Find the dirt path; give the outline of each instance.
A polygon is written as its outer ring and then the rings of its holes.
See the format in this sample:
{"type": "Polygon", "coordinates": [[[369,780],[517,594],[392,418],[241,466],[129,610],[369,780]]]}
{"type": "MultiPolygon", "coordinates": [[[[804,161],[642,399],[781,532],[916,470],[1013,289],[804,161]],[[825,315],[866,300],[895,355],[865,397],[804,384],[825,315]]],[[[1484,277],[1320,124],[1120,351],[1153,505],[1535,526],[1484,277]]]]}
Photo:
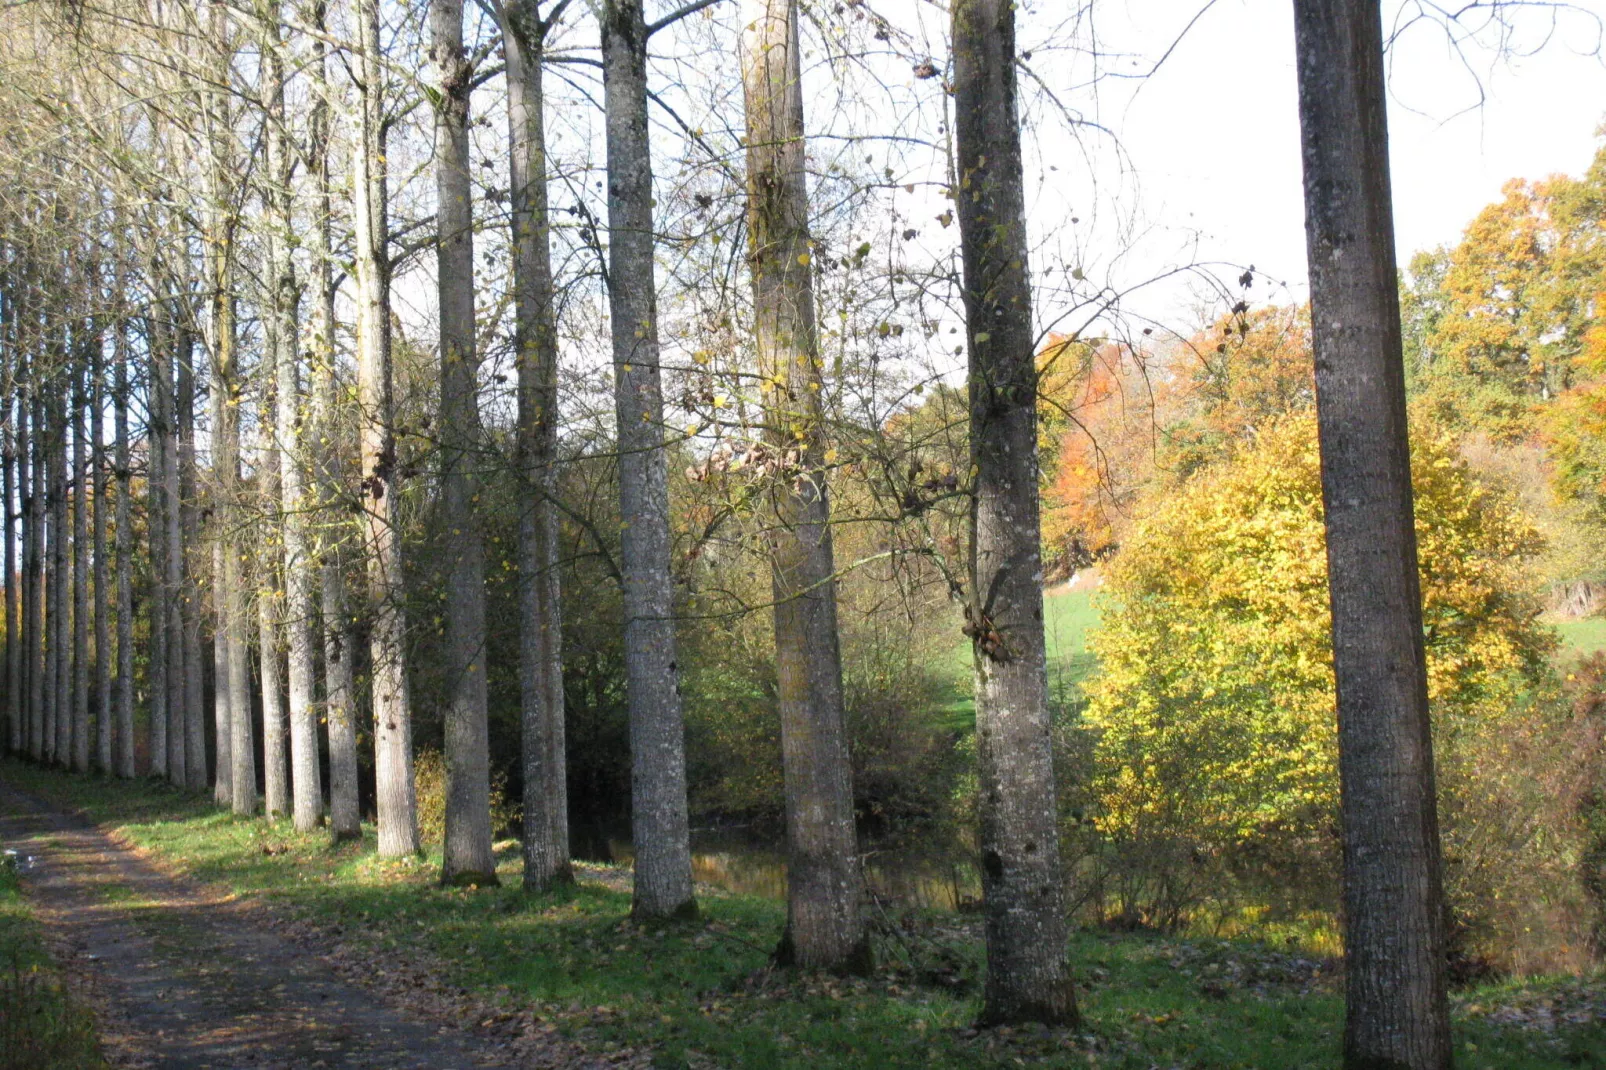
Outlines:
{"type": "Polygon", "coordinates": [[[116,1065],[222,1070],[236,1068],[434,1070],[509,1065],[574,1066],[619,1065],[614,1057],[593,1057],[552,1035],[533,1053],[528,1044],[498,1042],[407,1015],[367,988],[342,979],[332,963],[294,943],[254,914],[251,904],[228,900],[193,882],[172,877],[87,822],[0,782],[0,844],[27,855],[22,887],[47,930],[56,956],[95,1009],[108,1054],[116,1065]]]}

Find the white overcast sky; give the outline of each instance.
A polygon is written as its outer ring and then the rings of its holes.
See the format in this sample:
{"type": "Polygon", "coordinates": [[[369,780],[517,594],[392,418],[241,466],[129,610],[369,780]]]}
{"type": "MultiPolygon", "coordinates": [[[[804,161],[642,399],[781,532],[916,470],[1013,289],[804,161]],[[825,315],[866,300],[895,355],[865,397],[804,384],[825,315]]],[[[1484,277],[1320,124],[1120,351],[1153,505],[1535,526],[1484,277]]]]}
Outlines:
{"type": "MultiPolygon", "coordinates": [[[[1120,136],[1137,176],[1142,216],[1161,227],[1198,230],[1200,259],[1250,264],[1290,284],[1293,296],[1303,300],[1305,272],[1291,0],[1218,0],[1186,34],[1152,79],[1102,83],[1099,117],[1120,136]]],[[[1422,23],[1403,35],[1390,52],[1390,135],[1397,241],[1402,267],[1416,250],[1453,242],[1480,208],[1496,198],[1507,178],[1583,172],[1598,146],[1596,132],[1606,115],[1606,66],[1596,54],[1596,27],[1591,15],[1606,17],[1606,0],[1583,0],[1581,13],[1563,13],[1552,33],[1545,15],[1531,11],[1523,17],[1515,47],[1532,50],[1548,32],[1548,42],[1532,56],[1497,57],[1491,49],[1472,47],[1465,52],[1471,70],[1454,54],[1442,29],[1422,23]]],[[[1098,16],[1104,51],[1129,55],[1110,63],[1114,70],[1143,71],[1179,34],[1204,0],[1107,0],[1098,16]]],[[[1385,21],[1392,23],[1405,5],[1385,0],[1385,21]]]]}

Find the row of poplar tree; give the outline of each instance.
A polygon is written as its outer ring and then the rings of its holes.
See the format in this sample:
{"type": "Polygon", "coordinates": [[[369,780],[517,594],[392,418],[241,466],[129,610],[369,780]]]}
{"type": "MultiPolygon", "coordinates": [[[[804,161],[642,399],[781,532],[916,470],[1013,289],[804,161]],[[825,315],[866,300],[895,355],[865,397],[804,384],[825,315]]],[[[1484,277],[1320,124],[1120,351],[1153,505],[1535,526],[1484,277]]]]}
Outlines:
{"type": "MultiPolygon", "coordinates": [[[[435,214],[425,239],[391,232],[389,133],[397,118],[379,0],[354,0],[347,6],[149,3],[132,13],[72,6],[9,19],[20,34],[67,36],[82,159],[54,159],[48,181],[9,204],[3,233],[5,496],[21,519],[6,526],[8,746],[38,760],[133,777],[141,750],[150,774],[214,796],[238,814],[286,814],[304,831],[328,821],[337,839],[359,835],[358,699],[368,697],[379,855],[394,858],[419,851],[403,555],[392,278],[399,258],[434,252],[439,374],[433,428],[445,664],[445,883],[494,883],[487,704],[485,547],[479,512],[481,421],[470,101],[492,58],[465,46],[462,0],[428,4],[423,101],[433,110],[435,214]],[[136,107],[143,113],[131,132],[95,131],[84,115],[136,107]],[[339,373],[342,314],[354,318],[355,389],[339,373]],[[336,174],[335,124],[347,122],[349,174],[336,174]],[[147,546],[136,546],[135,488],[144,485],[147,546]],[[354,679],[357,636],[367,635],[366,680],[354,679]],[[233,84],[243,67],[256,83],[248,99],[233,84]],[[349,246],[330,223],[350,216],[349,246]],[[340,442],[355,429],[355,467],[340,442]]],[[[992,914],[989,1019],[1072,1019],[1048,726],[1038,543],[1034,349],[1011,4],[955,4],[953,96],[967,316],[972,323],[975,561],[966,629],[977,641],[985,863],[992,914]]],[[[844,718],[809,197],[797,0],[743,0],[738,54],[743,92],[753,370],[762,382],[763,435],[748,459],[764,472],[789,851],[789,921],[777,956],[804,968],[861,969],[871,962],[844,718]]],[[[606,129],[606,295],[610,315],[635,863],[634,913],[654,919],[695,912],[671,566],[670,504],[657,286],[648,48],[655,34],[717,1],[696,0],[649,23],[640,0],[595,4],[606,129]]],[[[559,578],[558,359],[543,85],[548,39],[577,4],[493,3],[506,96],[510,275],[517,381],[516,466],[525,496],[518,537],[524,884],[539,889],[569,879],[559,578]]]]}
{"type": "MultiPolygon", "coordinates": [[[[558,315],[543,78],[568,63],[602,70],[607,214],[588,234],[605,245],[635,850],[634,912],[646,919],[695,913],[676,646],[648,60],[654,35],[721,0],[694,0],[649,22],[642,0],[484,0],[499,29],[494,48],[465,46],[463,0],[429,0],[423,24],[392,12],[428,49],[421,95],[394,99],[380,0],[146,2],[133,6],[13,6],[5,16],[15,34],[69,40],[54,51],[96,71],[70,95],[80,160],[43,154],[49,181],[4,195],[4,334],[5,524],[7,745],[36,759],[134,776],[142,724],[150,770],[249,815],[262,808],[345,838],[359,834],[357,634],[364,634],[379,854],[394,858],[419,851],[399,490],[403,485],[391,281],[398,262],[433,252],[438,332],[436,409],[419,420],[431,431],[440,526],[446,787],[443,881],[493,883],[486,665],[486,551],[479,512],[480,370],[470,104],[495,67],[506,89],[510,280],[517,385],[516,464],[524,497],[518,534],[524,884],[539,889],[569,878],[559,588],[558,315]],[[390,133],[418,105],[432,113],[434,216],[417,229],[392,232],[390,133]],[[599,36],[594,53],[547,55],[554,31],[590,16],[599,36]],[[355,389],[338,374],[342,316],[354,321],[355,389]],[[135,650],[134,576],[148,568],[145,649],[135,650]],[[132,493],[142,469],[149,546],[135,547],[132,493]],[[282,581],[282,606],[249,590],[251,566],[282,581]],[[253,739],[253,644],[265,738],[253,739]],[[130,441],[134,401],[143,403],[146,435],[130,441]],[[333,147],[341,123],[348,137],[342,174],[333,147]],[[133,130],[96,117],[137,111],[133,130]],[[251,354],[264,389],[247,389],[251,354]]],[[[1378,5],[1362,0],[1298,0],[1296,17],[1344,787],[1350,1060],[1355,1065],[1448,1066],[1443,933],[1388,194],[1378,5]]],[[[988,964],[983,1020],[1074,1022],[1045,672],[1036,431],[1037,382],[1013,0],[951,0],[944,86],[952,101],[950,196],[959,227],[969,400],[969,565],[954,582],[975,652],[979,834],[988,964]]],[[[821,362],[797,0],[737,0],[751,332],[765,431],[746,459],[764,471],[789,851],[787,927],[777,957],[804,968],[863,969],[871,958],[843,719],[821,362]]]]}

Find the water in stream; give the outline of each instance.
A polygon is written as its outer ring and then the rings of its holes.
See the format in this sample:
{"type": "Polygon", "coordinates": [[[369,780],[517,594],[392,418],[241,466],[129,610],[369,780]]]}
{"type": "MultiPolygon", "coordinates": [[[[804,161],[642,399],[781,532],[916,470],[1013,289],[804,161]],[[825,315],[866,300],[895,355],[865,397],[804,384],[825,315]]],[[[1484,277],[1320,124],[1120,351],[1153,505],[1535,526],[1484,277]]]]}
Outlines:
{"type": "MultiPolygon", "coordinates": [[[[887,905],[952,911],[980,901],[980,881],[972,864],[904,846],[877,846],[870,842],[865,857],[866,879],[872,894],[887,905]]],[[[735,893],[784,900],[786,892],[785,847],[728,829],[693,830],[692,861],[695,880],[735,893]]],[[[633,861],[633,852],[627,831],[577,828],[572,840],[575,858],[626,865],[633,861]]]]}

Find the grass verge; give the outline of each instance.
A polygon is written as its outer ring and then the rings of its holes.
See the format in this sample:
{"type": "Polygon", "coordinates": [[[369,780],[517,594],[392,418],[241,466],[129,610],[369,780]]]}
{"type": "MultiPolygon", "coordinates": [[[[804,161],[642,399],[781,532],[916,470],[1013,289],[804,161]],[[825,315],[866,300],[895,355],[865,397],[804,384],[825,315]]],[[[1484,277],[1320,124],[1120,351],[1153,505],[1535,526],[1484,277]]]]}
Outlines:
{"type": "MultiPolygon", "coordinates": [[[[1182,940],[1150,934],[1077,933],[1071,946],[1086,1023],[1079,1031],[974,1030],[982,952],[974,917],[912,912],[879,915],[875,975],[855,981],[774,973],[766,962],[785,922],[782,904],[749,897],[708,895],[697,922],[648,928],[631,923],[623,873],[588,868],[574,889],[538,897],[518,890],[517,851],[508,851],[497,890],[442,889],[435,884],[435,860],[379,862],[370,842],[331,850],[321,836],[296,834],[286,823],[236,820],[203,800],[158,787],[63,776],[7,762],[0,770],[12,784],[87,813],[190,875],[275,904],[364,946],[382,970],[387,954],[422,945],[454,973],[454,982],[537,1013],[594,1046],[650,1046],[662,1067],[891,1068],[994,1067],[1247,1067],[1271,1069],[1338,1065],[1342,1005],[1332,963],[1248,940],[1182,940]]],[[[1471,990],[1457,995],[1456,1031],[1458,1066],[1507,1070],[1606,1065],[1606,1030],[1599,1012],[1603,983],[1540,979],[1471,990]]]]}
{"type": "Polygon", "coordinates": [[[0,1070],[98,1070],[106,1065],[100,1056],[92,1017],[72,999],[53,969],[43,943],[42,934],[21,894],[17,856],[0,855],[0,1070]]]}

